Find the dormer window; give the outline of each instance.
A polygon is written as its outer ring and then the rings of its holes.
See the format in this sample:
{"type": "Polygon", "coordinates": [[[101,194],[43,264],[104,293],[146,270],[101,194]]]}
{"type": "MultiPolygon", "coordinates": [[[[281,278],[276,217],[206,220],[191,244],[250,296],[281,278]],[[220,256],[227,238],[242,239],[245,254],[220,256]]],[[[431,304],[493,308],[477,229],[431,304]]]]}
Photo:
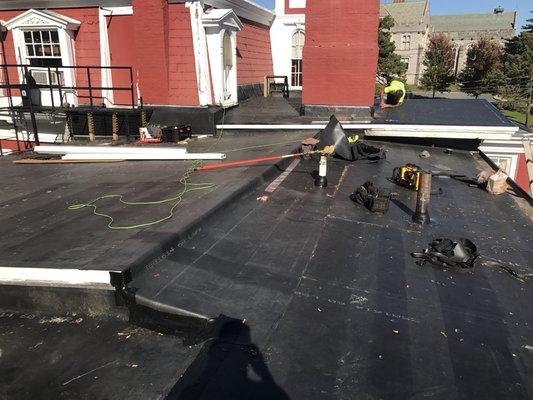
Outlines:
{"type": "Polygon", "coordinates": [[[57,29],[51,30],[32,30],[24,31],[24,37],[26,56],[31,66],[36,67],[59,67],[63,65],[62,63],[61,46],[59,41],[59,37],[57,29]]]}
{"type": "MultiPolygon", "coordinates": [[[[14,49],[17,59],[17,64],[25,65],[19,69],[19,80],[24,83],[26,70],[31,74],[37,84],[42,85],[52,85],[73,86],[75,82],[75,69],[65,67],[75,65],[74,50],[74,43],[75,31],[80,27],[80,22],[72,18],[50,10],[43,10],[29,9],[6,22],[5,27],[12,33],[14,49]]],[[[62,93],[63,98],[59,98],[58,90],[42,89],[42,105],[56,105],[65,103],[76,104],[77,100],[74,93],[66,91],[62,93]],[[53,91],[53,99],[49,97],[53,91]]]]}
{"type": "Polygon", "coordinates": [[[213,9],[203,14],[202,19],[202,24],[205,30],[208,48],[213,86],[214,99],[217,104],[224,106],[230,106],[238,103],[237,77],[237,31],[243,28],[243,24],[232,9],[213,9]]]}

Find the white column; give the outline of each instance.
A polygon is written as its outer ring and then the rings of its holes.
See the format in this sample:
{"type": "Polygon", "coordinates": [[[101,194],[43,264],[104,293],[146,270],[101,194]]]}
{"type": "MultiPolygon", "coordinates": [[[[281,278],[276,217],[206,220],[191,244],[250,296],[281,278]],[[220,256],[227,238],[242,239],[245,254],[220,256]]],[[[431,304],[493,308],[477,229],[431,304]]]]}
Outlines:
{"type": "MultiPolygon", "coordinates": [[[[103,9],[99,7],[99,27],[100,49],[101,65],[102,67],[111,66],[109,40],[106,17],[103,9]]],[[[112,87],[112,73],[111,69],[101,69],[101,87],[112,87]]],[[[114,94],[112,90],[102,90],[102,97],[106,106],[112,105],[114,102],[114,94]]]]}

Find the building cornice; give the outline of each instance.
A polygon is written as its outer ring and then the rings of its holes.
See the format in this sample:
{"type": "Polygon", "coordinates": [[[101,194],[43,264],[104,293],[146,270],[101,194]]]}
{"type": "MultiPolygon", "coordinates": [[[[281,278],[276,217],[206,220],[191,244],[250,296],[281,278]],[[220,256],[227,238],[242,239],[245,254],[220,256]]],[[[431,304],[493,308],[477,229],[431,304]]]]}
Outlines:
{"type": "Polygon", "coordinates": [[[25,12],[5,22],[4,26],[9,30],[20,27],[45,26],[56,26],[71,30],[77,30],[81,24],[80,21],[74,19],[48,10],[38,10],[30,9],[25,12]]]}
{"type": "Polygon", "coordinates": [[[222,28],[226,27],[240,30],[244,27],[242,23],[236,14],[232,9],[214,9],[203,14],[202,19],[203,26],[206,28],[214,28],[212,27],[222,28]]]}
{"type": "MultiPolygon", "coordinates": [[[[233,9],[236,14],[241,18],[253,21],[263,25],[270,26],[274,20],[275,14],[266,8],[259,5],[250,0],[203,0],[204,4],[220,9],[233,9]]],[[[168,0],[169,4],[178,3],[185,3],[185,0],[168,0]]]]}

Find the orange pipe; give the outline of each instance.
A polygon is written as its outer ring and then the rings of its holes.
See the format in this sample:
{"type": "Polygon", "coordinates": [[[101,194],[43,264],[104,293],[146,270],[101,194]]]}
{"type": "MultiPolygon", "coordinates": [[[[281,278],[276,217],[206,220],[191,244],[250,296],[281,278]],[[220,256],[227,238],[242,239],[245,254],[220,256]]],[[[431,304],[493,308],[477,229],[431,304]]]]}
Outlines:
{"type": "Polygon", "coordinates": [[[284,155],[280,155],[265,157],[251,159],[228,162],[225,162],[217,164],[210,164],[199,167],[194,170],[197,171],[204,171],[220,169],[236,166],[240,166],[244,165],[257,163],[261,162],[270,161],[280,160],[286,158],[291,158],[305,155],[302,153],[295,153],[297,154],[284,155]]]}

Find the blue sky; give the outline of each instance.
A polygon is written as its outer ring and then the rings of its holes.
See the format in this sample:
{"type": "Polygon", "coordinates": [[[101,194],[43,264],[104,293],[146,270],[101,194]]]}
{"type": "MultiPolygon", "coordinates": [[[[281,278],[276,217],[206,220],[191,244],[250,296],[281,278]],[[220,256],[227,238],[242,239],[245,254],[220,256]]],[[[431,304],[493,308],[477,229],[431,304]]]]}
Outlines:
{"type": "MultiPolygon", "coordinates": [[[[500,5],[507,11],[515,10],[518,12],[517,21],[517,27],[518,29],[525,24],[526,19],[533,18],[533,14],[528,11],[533,10],[533,2],[530,0],[434,0],[430,1],[432,15],[445,14],[462,13],[491,12],[496,7],[500,5]]],[[[274,0],[253,0],[256,2],[272,9],[274,8],[274,0]]],[[[391,2],[391,0],[386,1],[382,1],[382,3],[391,2]]]]}

